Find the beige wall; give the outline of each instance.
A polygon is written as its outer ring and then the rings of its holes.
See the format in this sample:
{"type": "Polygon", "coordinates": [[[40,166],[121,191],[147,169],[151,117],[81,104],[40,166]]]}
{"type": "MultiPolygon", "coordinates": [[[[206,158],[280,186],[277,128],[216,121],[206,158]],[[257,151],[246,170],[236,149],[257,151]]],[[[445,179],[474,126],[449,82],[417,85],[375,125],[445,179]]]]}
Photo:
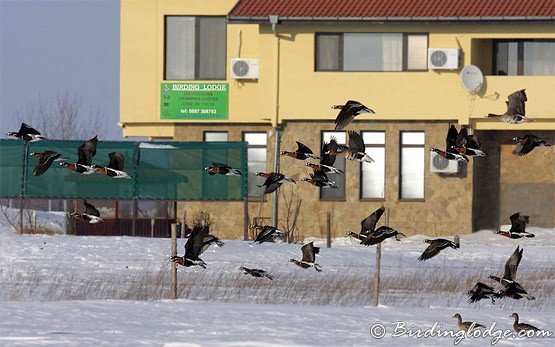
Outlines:
{"type": "MultiPolygon", "coordinates": [[[[281,172],[298,180],[297,185],[287,184],[281,189],[280,202],[279,225],[282,226],[286,219],[286,206],[293,194],[293,204],[301,199],[297,236],[301,238],[310,236],[325,237],[327,212],[331,213],[333,237],[344,236],[347,231],[360,231],[360,221],[383,204],[389,210],[389,225],[407,234],[445,235],[466,234],[472,232],[472,161],[459,175],[449,176],[429,172],[429,148],[444,145],[448,122],[377,122],[358,121],[349,126],[349,130],[361,131],[378,130],[386,132],[386,166],[385,199],[381,201],[363,201],[359,199],[359,187],[360,171],[358,162],[346,161],[346,201],[320,201],[317,188],[305,182],[300,182],[300,178],[307,176],[311,171],[303,162],[287,157],[281,157],[281,172]],[[402,201],[398,200],[399,146],[399,134],[400,130],[426,130],[425,175],[425,201],[402,201]]],[[[209,211],[215,224],[215,229],[221,236],[231,238],[241,238],[243,234],[243,202],[186,202],[179,204],[179,217],[186,208],[188,223],[201,211],[209,211]]],[[[287,123],[282,138],[281,150],[292,150],[296,148],[295,141],[300,140],[318,153],[320,144],[320,131],[333,129],[333,122],[311,122],[293,121],[287,123]]],[[[229,140],[241,140],[241,131],[257,131],[265,128],[247,126],[211,127],[203,125],[176,126],[177,140],[201,141],[203,130],[229,130],[229,140]]],[[[271,196],[264,202],[248,202],[250,222],[255,217],[271,218],[271,196]]],[[[273,138],[268,138],[268,172],[273,161],[273,138]]],[[[380,225],[386,222],[385,215],[380,225]]]]}

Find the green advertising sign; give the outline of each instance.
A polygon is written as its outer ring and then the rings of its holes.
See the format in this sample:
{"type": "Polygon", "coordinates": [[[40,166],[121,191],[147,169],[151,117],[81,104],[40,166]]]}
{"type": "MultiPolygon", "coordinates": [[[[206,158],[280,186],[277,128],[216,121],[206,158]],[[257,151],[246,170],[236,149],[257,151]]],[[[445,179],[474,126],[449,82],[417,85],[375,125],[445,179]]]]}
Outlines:
{"type": "Polygon", "coordinates": [[[176,120],[181,119],[185,120],[189,119],[194,120],[219,120],[228,119],[228,98],[229,88],[228,83],[161,83],[161,119],[171,119],[176,120]]]}

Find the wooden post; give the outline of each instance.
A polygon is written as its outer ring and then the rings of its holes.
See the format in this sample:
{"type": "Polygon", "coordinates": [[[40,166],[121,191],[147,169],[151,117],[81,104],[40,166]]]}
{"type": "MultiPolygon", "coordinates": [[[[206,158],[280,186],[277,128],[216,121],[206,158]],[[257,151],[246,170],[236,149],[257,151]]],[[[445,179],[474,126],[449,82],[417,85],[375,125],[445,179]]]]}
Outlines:
{"type": "Polygon", "coordinates": [[[135,199],[133,199],[132,208],[132,236],[135,236],[136,234],[136,219],[138,215],[138,201],[135,197],[135,199]]]}
{"type": "Polygon", "coordinates": [[[181,238],[185,238],[186,230],[186,208],[184,208],[183,211],[183,217],[181,225],[181,238]]]}
{"type": "Polygon", "coordinates": [[[374,294],[372,297],[372,306],[378,306],[379,302],[379,297],[380,277],[381,255],[381,243],[376,244],[376,264],[374,280],[374,294]]]}
{"type": "Polygon", "coordinates": [[[154,236],[154,231],[155,219],[153,218],[151,218],[151,238],[155,237],[154,236]]]}
{"type": "MultiPolygon", "coordinates": [[[[172,261],[171,264],[171,283],[172,299],[175,300],[177,299],[177,265],[176,263],[172,261]]],[[[177,254],[177,241],[176,224],[172,222],[171,227],[171,256],[172,258],[176,256],[177,254]]]]}
{"type": "Polygon", "coordinates": [[[248,206],[248,202],[249,201],[245,200],[243,205],[244,233],[244,241],[249,240],[249,221],[248,206]]]}
{"type": "Polygon", "coordinates": [[[19,215],[19,234],[23,234],[23,219],[24,219],[23,215],[24,197],[22,197],[24,196],[20,197],[19,215]]]}
{"type": "Polygon", "coordinates": [[[327,248],[331,248],[331,213],[329,212],[327,212],[326,225],[327,223],[327,248]]]}

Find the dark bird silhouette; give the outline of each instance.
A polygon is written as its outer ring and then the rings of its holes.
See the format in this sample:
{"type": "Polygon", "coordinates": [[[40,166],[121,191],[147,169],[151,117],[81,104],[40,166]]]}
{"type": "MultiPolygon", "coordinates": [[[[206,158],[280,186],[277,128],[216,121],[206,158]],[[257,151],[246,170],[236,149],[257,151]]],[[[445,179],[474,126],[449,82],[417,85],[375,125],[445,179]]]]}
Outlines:
{"type": "Polygon", "coordinates": [[[365,153],[366,148],[361,134],[353,131],[348,131],[349,139],[349,148],[348,150],[347,159],[355,161],[365,162],[370,163],[375,162],[369,155],[365,153]]]}
{"type": "Polygon", "coordinates": [[[7,135],[10,136],[20,139],[27,142],[33,142],[46,139],[45,138],[45,137],[41,135],[42,134],[35,129],[24,123],[22,123],[18,132],[8,132],[7,135]]]}
{"type": "Polygon", "coordinates": [[[330,144],[328,143],[324,143],[321,150],[320,161],[318,164],[308,162],[304,165],[311,167],[314,172],[321,171],[325,173],[329,173],[342,174],[343,171],[333,166],[336,160],[336,156],[329,153],[330,152],[329,148],[330,144]]]}
{"type": "Polygon", "coordinates": [[[446,151],[450,153],[454,153],[459,154],[470,156],[486,156],[486,153],[480,149],[481,145],[474,136],[468,134],[468,126],[463,125],[459,133],[454,125],[450,125],[446,139],[446,151]]]}
{"type": "Polygon", "coordinates": [[[327,188],[338,189],[338,187],[334,181],[329,181],[328,176],[322,171],[316,171],[313,173],[309,174],[310,178],[304,177],[300,180],[309,183],[320,188],[327,188]]]}
{"type": "Polygon", "coordinates": [[[348,232],[347,234],[356,238],[362,241],[371,233],[375,230],[375,226],[384,212],[386,207],[382,206],[379,208],[363,220],[361,222],[361,229],[359,234],[352,232],[348,232]]]}
{"type": "Polygon", "coordinates": [[[336,125],[334,131],[340,131],[353,121],[355,117],[362,113],[367,113],[374,114],[375,112],[371,109],[365,106],[359,102],[353,100],[349,100],[343,105],[333,105],[332,108],[335,109],[340,109],[340,113],[336,116],[335,123],[336,125]]]}
{"type": "Polygon", "coordinates": [[[506,123],[513,124],[518,124],[525,123],[534,122],[534,120],[525,116],[525,102],[527,101],[527,97],[524,89],[514,92],[508,96],[508,101],[506,101],[507,109],[505,113],[500,115],[491,113],[488,114],[487,118],[496,118],[506,123]]]}
{"type": "Polygon", "coordinates": [[[462,331],[468,331],[471,327],[472,329],[473,330],[479,328],[485,328],[485,326],[474,322],[467,321],[463,322],[462,319],[461,314],[457,313],[451,318],[456,318],[457,320],[457,327],[462,331]]]}
{"type": "Polygon", "coordinates": [[[187,267],[194,266],[200,266],[206,269],[206,263],[199,257],[210,245],[215,244],[220,247],[225,244],[218,238],[209,234],[209,227],[200,223],[196,223],[193,228],[185,245],[185,254],[182,256],[174,256],[171,260],[177,264],[187,267]]]}
{"type": "Polygon", "coordinates": [[[502,231],[500,230],[495,233],[510,238],[517,239],[523,237],[529,237],[527,238],[535,237],[535,235],[526,231],[526,226],[529,222],[529,216],[521,216],[519,212],[517,212],[510,216],[511,223],[511,227],[509,231],[502,231]]]}
{"type": "Polygon", "coordinates": [[[430,152],[435,152],[442,157],[448,160],[452,160],[465,162],[469,162],[468,158],[463,154],[452,152],[448,152],[435,148],[431,148],[430,152]]]}
{"type": "Polygon", "coordinates": [[[273,280],[273,276],[267,272],[261,269],[250,269],[242,266],[238,269],[240,270],[245,274],[249,274],[254,277],[260,277],[258,278],[264,277],[269,278],[267,279],[273,280]]]}
{"type": "Polygon", "coordinates": [[[236,169],[233,168],[226,164],[218,163],[212,163],[212,166],[209,166],[205,167],[206,172],[207,171],[209,175],[214,175],[218,174],[232,176],[239,176],[242,174],[240,170],[236,169]]]}
{"type": "Polygon", "coordinates": [[[100,213],[96,207],[89,203],[85,200],[83,200],[83,203],[85,207],[85,211],[82,213],[73,212],[71,215],[75,220],[83,220],[91,224],[95,224],[104,220],[100,217],[100,213]]]}
{"type": "Polygon", "coordinates": [[[280,152],[281,155],[285,155],[299,160],[314,159],[319,159],[321,158],[313,154],[312,150],[308,147],[300,142],[296,141],[297,146],[297,150],[293,152],[283,151],[280,152]]]}
{"type": "Polygon", "coordinates": [[[336,138],[335,137],[331,137],[330,141],[327,145],[325,151],[322,151],[326,154],[328,154],[334,156],[334,161],[336,156],[343,153],[347,153],[349,149],[348,145],[340,144],[338,143],[336,138]]]}
{"type": "Polygon", "coordinates": [[[517,156],[523,156],[531,152],[534,148],[538,147],[547,146],[552,146],[548,142],[537,136],[530,134],[526,134],[521,137],[516,137],[512,139],[518,143],[514,149],[512,153],[517,156]]]}
{"type": "Polygon", "coordinates": [[[485,284],[481,282],[479,282],[467,293],[469,297],[468,300],[469,303],[474,303],[479,301],[483,299],[487,299],[488,298],[492,300],[492,304],[495,304],[495,298],[502,298],[502,295],[494,291],[494,288],[485,284]]]}
{"type": "Polygon", "coordinates": [[[263,195],[271,193],[275,191],[283,184],[287,182],[296,184],[296,181],[291,178],[284,175],[280,173],[272,172],[270,173],[258,172],[253,175],[265,177],[266,179],[262,185],[258,185],[258,187],[266,187],[263,193],[263,195]]]}
{"type": "Polygon", "coordinates": [[[522,331],[537,331],[541,330],[532,325],[525,323],[519,323],[519,315],[515,312],[516,313],[512,313],[512,315],[508,317],[510,318],[514,318],[515,320],[513,324],[513,328],[516,333],[520,333],[522,331]]]}
{"type": "Polygon", "coordinates": [[[399,235],[405,236],[404,234],[389,227],[385,226],[381,226],[374,231],[368,234],[368,236],[363,240],[359,243],[366,246],[374,245],[380,243],[386,239],[391,237],[395,237],[399,241],[399,235]]]}
{"type": "Polygon", "coordinates": [[[39,160],[33,172],[33,176],[39,176],[46,172],[51,166],[54,161],[64,161],[69,159],[57,152],[49,150],[46,150],[42,152],[34,152],[29,154],[40,159],[39,160]]]}
{"type": "Polygon", "coordinates": [[[263,226],[257,225],[256,224],[251,226],[252,229],[258,233],[255,239],[252,243],[258,243],[260,244],[264,242],[270,242],[274,240],[274,237],[286,237],[288,233],[279,230],[275,227],[267,225],[263,226]]]}
{"type": "Polygon", "coordinates": [[[61,162],[60,165],[65,168],[79,173],[87,175],[96,173],[95,169],[91,167],[92,163],[92,159],[96,154],[96,149],[98,141],[97,136],[96,136],[86,141],[77,149],[78,155],[78,159],[77,163],[73,163],[61,162]]]}
{"type": "Polygon", "coordinates": [[[504,288],[499,292],[503,297],[507,297],[515,299],[520,299],[525,297],[529,300],[534,300],[535,298],[527,293],[525,289],[515,280],[518,267],[520,262],[522,258],[523,250],[518,245],[517,248],[510,257],[507,261],[505,265],[505,271],[503,277],[499,277],[490,275],[489,278],[501,284],[504,288]]]}
{"type": "Polygon", "coordinates": [[[313,242],[311,242],[301,247],[302,255],[303,253],[302,260],[300,261],[293,259],[288,260],[296,265],[301,267],[305,269],[313,267],[316,271],[321,271],[321,266],[315,263],[315,256],[319,253],[320,249],[319,247],[314,247],[313,242]]]}
{"type": "Polygon", "coordinates": [[[97,165],[93,165],[91,166],[97,173],[101,174],[106,175],[113,178],[119,178],[132,179],[127,173],[123,171],[124,165],[124,158],[123,154],[116,152],[110,152],[109,155],[109,165],[105,167],[97,165]]]}
{"type": "Polygon", "coordinates": [[[450,247],[457,250],[460,246],[460,238],[456,235],[453,242],[449,240],[440,238],[438,239],[427,239],[423,241],[430,244],[421,255],[417,260],[423,261],[431,258],[435,256],[440,253],[440,251],[448,247],[450,247]]]}

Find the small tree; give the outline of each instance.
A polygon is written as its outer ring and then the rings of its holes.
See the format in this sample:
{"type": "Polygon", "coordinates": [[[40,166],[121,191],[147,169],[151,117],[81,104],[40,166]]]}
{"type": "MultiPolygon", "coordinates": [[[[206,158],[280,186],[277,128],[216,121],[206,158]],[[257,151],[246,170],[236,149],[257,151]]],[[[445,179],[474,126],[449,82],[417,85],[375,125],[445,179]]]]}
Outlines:
{"type": "Polygon", "coordinates": [[[297,225],[298,217],[300,213],[300,208],[302,203],[302,199],[300,199],[299,194],[293,191],[294,190],[290,190],[288,195],[286,191],[283,195],[284,208],[280,209],[280,217],[278,221],[279,228],[288,233],[288,242],[295,242],[298,237],[298,229],[297,225]]]}

